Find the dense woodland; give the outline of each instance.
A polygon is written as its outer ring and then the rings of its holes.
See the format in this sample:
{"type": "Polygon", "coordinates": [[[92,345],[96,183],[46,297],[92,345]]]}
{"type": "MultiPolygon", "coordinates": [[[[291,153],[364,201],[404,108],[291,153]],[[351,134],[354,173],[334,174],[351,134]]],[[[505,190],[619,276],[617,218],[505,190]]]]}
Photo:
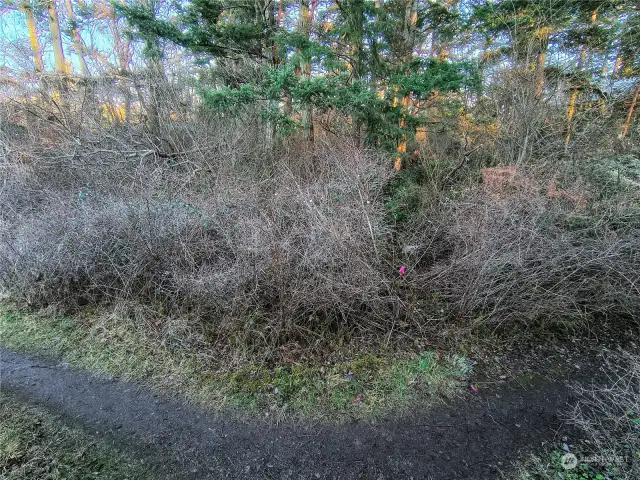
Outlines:
{"type": "Polygon", "coordinates": [[[586,321],[629,322],[640,311],[639,196],[640,6],[633,0],[334,0],[196,0],[180,2],[145,0],[127,2],[3,0],[1,89],[0,282],[12,300],[31,307],[54,305],[66,311],[113,307],[161,333],[171,345],[195,344],[275,358],[352,341],[369,346],[428,343],[433,335],[452,338],[451,332],[575,324],[586,321]]]}
{"type": "Polygon", "coordinates": [[[62,108],[65,90],[92,91],[107,122],[145,123],[153,132],[165,118],[187,121],[199,110],[234,115],[251,109],[263,122],[267,141],[303,131],[309,140],[348,129],[358,144],[398,150],[397,169],[408,160],[407,144],[416,141],[424,145],[440,132],[455,130],[455,141],[469,142],[477,131],[495,128],[495,112],[479,111],[489,88],[512,80],[530,84],[535,97],[565,111],[564,134],[568,146],[583,120],[598,116],[609,119],[617,137],[627,138],[638,99],[640,19],[637,2],[608,0],[445,1],[357,1],[331,2],[209,1],[72,2],[4,0],[5,47],[2,80],[7,89],[28,87],[26,95],[40,94],[42,102],[60,110],[60,123],[73,124],[73,112],[62,108]],[[110,87],[108,92],[99,91],[98,86],[110,87]]]}

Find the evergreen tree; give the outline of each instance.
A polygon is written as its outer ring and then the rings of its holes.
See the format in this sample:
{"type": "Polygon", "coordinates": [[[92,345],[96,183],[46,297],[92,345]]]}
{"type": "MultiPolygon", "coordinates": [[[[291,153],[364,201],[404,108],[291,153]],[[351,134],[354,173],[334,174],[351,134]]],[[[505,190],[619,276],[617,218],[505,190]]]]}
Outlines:
{"type": "Polygon", "coordinates": [[[358,139],[362,128],[367,143],[393,149],[400,145],[401,153],[406,149],[406,138],[415,135],[416,126],[425,120],[409,110],[409,103],[428,97],[434,90],[446,92],[477,84],[469,65],[414,57],[413,51],[418,39],[422,39],[425,11],[419,9],[417,1],[397,0],[379,5],[367,0],[345,0],[319,14],[320,24],[326,26],[316,33],[312,28],[311,7],[307,0],[300,0],[295,30],[272,21],[273,4],[256,4],[214,0],[194,0],[183,5],[174,20],[155,18],[139,5],[122,5],[118,7],[143,39],[156,36],[178,44],[209,63],[211,69],[202,76],[200,89],[205,102],[212,110],[236,109],[246,106],[259,107],[265,119],[276,124],[282,134],[298,125],[306,129],[308,139],[313,137],[312,112],[338,111],[352,120],[358,139]],[[224,75],[230,62],[240,66],[249,64],[252,68],[239,68],[234,76],[224,75]],[[278,53],[278,62],[274,61],[274,45],[278,53]],[[286,108],[289,97],[293,108],[286,108]],[[274,108],[275,104],[283,104],[283,108],[274,108]]]}

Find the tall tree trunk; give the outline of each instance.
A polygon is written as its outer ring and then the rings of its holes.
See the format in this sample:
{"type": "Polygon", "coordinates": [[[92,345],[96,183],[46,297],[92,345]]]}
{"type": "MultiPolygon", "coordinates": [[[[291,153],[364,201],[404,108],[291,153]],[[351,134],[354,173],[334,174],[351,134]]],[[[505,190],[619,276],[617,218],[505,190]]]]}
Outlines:
{"type": "MultiPolygon", "coordinates": [[[[350,79],[351,83],[357,82],[361,79],[364,72],[364,37],[365,7],[364,0],[345,0],[343,3],[339,4],[340,12],[347,27],[346,42],[348,45],[348,52],[349,60],[347,67],[351,74],[350,79]]],[[[363,126],[360,118],[357,114],[353,119],[352,123],[353,127],[353,138],[357,147],[362,147],[363,141],[363,126]]]]}
{"type": "Polygon", "coordinates": [[[122,74],[127,74],[130,70],[130,44],[128,36],[121,31],[115,11],[111,5],[107,4],[105,8],[108,12],[108,16],[111,33],[114,41],[114,44],[118,61],[118,68],[122,74]]]}
{"type": "Polygon", "coordinates": [[[59,77],[54,82],[55,88],[57,95],[57,104],[63,118],[62,121],[66,124],[68,120],[67,102],[68,84],[68,70],[63,49],[62,38],[58,14],[56,9],[55,0],[47,0],[46,4],[49,20],[50,33],[53,50],[55,70],[59,77]]]}
{"type": "Polygon", "coordinates": [[[130,85],[128,82],[129,78],[134,81],[134,85],[136,84],[135,80],[131,79],[130,62],[131,55],[130,50],[130,44],[128,36],[123,34],[120,28],[113,6],[109,4],[105,4],[105,9],[108,14],[108,19],[116,53],[120,75],[124,78],[120,82],[120,86],[122,90],[124,98],[124,111],[123,118],[124,122],[128,124],[131,120],[131,115],[132,93],[130,85]]]}
{"type": "Polygon", "coordinates": [[[536,39],[539,45],[537,54],[535,76],[536,94],[536,98],[541,98],[544,89],[545,77],[545,70],[549,39],[551,34],[551,27],[541,27],[536,33],[536,39]]]}
{"type": "MultiPolygon", "coordinates": [[[[168,101],[168,82],[162,61],[162,53],[158,37],[154,34],[148,34],[145,38],[145,42],[147,51],[146,60],[147,69],[149,76],[149,100],[147,106],[147,112],[149,119],[149,126],[155,142],[161,141],[160,126],[160,121],[161,115],[168,112],[163,112],[164,108],[168,101]]],[[[141,0],[141,4],[146,7],[154,20],[156,14],[155,10],[156,4],[156,0],[141,0]]]]}
{"type": "Polygon", "coordinates": [[[276,31],[279,26],[278,17],[280,12],[275,0],[268,0],[268,10],[269,18],[268,16],[269,32],[269,40],[271,52],[271,64],[272,68],[277,68],[280,62],[278,54],[278,48],[275,39],[276,31]],[[276,13],[276,7],[279,10],[276,13]]]}
{"type": "MultiPolygon", "coordinates": [[[[565,140],[565,148],[567,148],[570,142],[572,136],[573,130],[573,119],[575,112],[576,105],[579,89],[575,87],[571,88],[571,93],[567,109],[567,132],[565,140]]],[[[587,46],[583,45],[581,51],[580,59],[578,65],[577,72],[580,73],[586,56],[586,47],[587,46]]]]}
{"type": "MultiPolygon", "coordinates": [[[[267,16],[266,21],[268,28],[266,42],[265,58],[269,58],[269,63],[271,68],[276,69],[279,63],[278,52],[277,46],[274,38],[277,24],[276,11],[276,4],[275,0],[265,0],[264,11],[267,16]]],[[[273,146],[275,143],[277,136],[277,122],[273,119],[268,120],[267,139],[267,144],[273,146]]],[[[277,103],[273,100],[269,100],[269,109],[271,110],[277,107],[277,103]]]]}
{"type": "Polygon", "coordinates": [[[68,16],[72,26],[71,32],[73,37],[73,43],[79,63],[81,72],[86,79],[90,74],[86,61],[84,53],[84,49],[81,37],[78,28],[77,20],[75,14],[71,0],[65,0],[65,3],[68,16]]]}
{"type": "MultiPolygon", "coordinates": [[[[449,49],[449,44],[448,39],[439,38],[439,44],[437,47],[437,55],[436,55],[439,60],[444,60],[448,58],[450,54],[449,49]]],[[[458,0],[446,0],[445,7],[447,11],[455,11],[458,6],[458,0]]],[[[436,31],[434,28],[434,35],[436,31]]],[[[435,34],[434,39],[435,41],[435,34]]]]}
{"type": "MultiPolygon", "coordinates": [[[[405,43],[404,47],[405,48],[403,62],[407,62],[411,60],[413,56],[413,50],[415,43],[415,39],[417,19],[417,0],[407,0],[405,11],[404,28],[403,35],[405,43]]],[[[396,171],[402,170],[402,162],[407,149],[407,138],[406,133],[402,133],[400,141],[397,147],[397,155],[394,161],[394,167],[396,171]]],[[[409,93],[402,98],[402,114],[400,122],[400,127],[403,131],[406,127],[406,121],[411,93],[409,93]]],[[[397,94],[394,100],[394,107],[397,107],[397,94]]]]}
{"type": "MultiPolygon", "coordinates": [[[[395,159],[394,163],[394,167],[396,171],[400,171],[402,168],[402,162],[407,150],[407,137],[406,133],[402,133],[401,140],[397,147],[398,154],[395,159]]],[[[400,128],[405,130],[406,126],[406,116],[408,109],[410,98],[408,94],[402,98],[402,116],[400,122],[400,128]]]]}
{"type": "Polygon", "coordinates": [[[156,137],[160,138],[160,117],[163,113],[163,106],[168,102],[167,93],[168,95],[167,83],[168,83],[161,58],[151,58],[147,60],[147,65],[150,76],[149,81],[149,107],[148,111],[151,130],[156,137]]]}
{"type": "Polygon", "coordinates": [[[614,65],[612,73],[616,77],[622,64],[622,55],[620,51],[617,55],[614,65]]]}
{"type": "MultiPolygon", "coordinates": [[[[375,83],[376,83],[378,98],[384,99],[385,95],[385,78],[377,78],[375,83]]],[[[381,22],[380,14],[383,6],[384,0],[375,0],[374,7],[375,5],[375,16],[376,14],[375,21],[377,22],[381,22]]],[[[376,52],[377,55],[377,49],[376,52]]]]}
{"type": "Polygon", "coordinates": [[[623,139],[627,136],[631,123],[634,111],[637,105],[638,100],[640,96],[640,84],[636,88],[634,96],[631,104],[625,121],[623,125],[622,130],[620,134],[620,138],[623,139]]]}
{"type": "Polygon", "coordinates": [[[49,18],[50,32],[53,50],[55,66],[55,69],[57,73],[63,76],[67,75],[68,71],[63,50],[62,38],[58,14],[56,9],[55,0],[47,0],[46,4],[49,18]]]}
{"type": "MultiPolygon", "coordinates": [[[[300,0],[300,9],[298,21],[298,30],[306,39],[310,39],[312,17],[309,0],[300,0]]],[[[307,109],[303,109],[303,115],[302,120],[305,125],[307,137],[309,141],[314,141],[313,112],[313,106],[309,105],[307,109]]],[[[302,78],[309,79],[311,78],[311,62],[307,59],[301,61],[299,68],[299,72],[302,76],[302,78]]]]}
{"type": "MultiPolygon", "coordinates": [[[[571,90],[571,94],[567,109],[567,134],[565,140],[565,149],[568,148],[573,132],[573,121],[579,90],[575,85],[571,90]]],[[[580,55],[576,71],[578,75],[580,75],[586,60],[588,51],[587,44],[583,43],[581,47],[580,55]]],[[[591,13],[591,26],[593,26],[597,20],[598,14],[598,7],[591,13]]]]}
{"type": "MultiPolygon", "coordinates": [[[[285,0],[279,0],[278,5],[278,12],[276,24],[278,29],[280,29],[284,20],[285,16],[285,0]]],[[[291,96],[285,93],[284,97],[283,114],[286,116],[290,116],[292,112],[292,101],[291,96]]],[[[277,53],[276,58],[278,65],[284,64],[284,62],[277,53]]]]}
{"type": "Polygon", "coordinates": [[[33,12],[33,8],[30,1],[25,0],[20,3],[20,9],[24,14],[26,18],[29,34],[30,45],[32,50],[35,67],[37,73],[41,73],[44,71],[44,67],[41,47],[39,41],[37,34],[37,30],[35,18],[33,12]]]}

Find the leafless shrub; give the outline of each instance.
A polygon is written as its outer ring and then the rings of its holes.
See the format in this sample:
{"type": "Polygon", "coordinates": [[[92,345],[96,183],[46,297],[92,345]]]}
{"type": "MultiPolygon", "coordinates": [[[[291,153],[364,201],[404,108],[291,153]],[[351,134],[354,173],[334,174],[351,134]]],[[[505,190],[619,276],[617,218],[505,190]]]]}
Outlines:
{"type": "Polygon", "coordinates": [[[0,233],[0,280],[2,287],[30,305],[59,304],[71,308],[104,302],[144,302],[159,311],[186,315],[209,322],[208,328],[219,336],[245,335],[247,343],[269,346],[314,340],[331,330],[384,331],[396,301],[387,281],[379,246],[387,239],[380,198],[387,170],[375,155],[362,153],[346,144],[318,144],[312,153],[286,147],[277,151],[255,150],[258,143],[250,133],[224,130],[220,123],[210,122],[188,131],[195,139],[192,147],[166,160],[136,144],[135,129],[117,132],[97,130],[98,142],[68,144],[66,150],[44,153],[38,163],[19,168],[9,162],[4,165],[0,233]]]}
{"type": "Polygon", "coordinates": [[[522,165],[551,158],[557,158],[558,154],[563,152],[564,110],[554,108],[553,102],[543,100],[537,96],[535,86],[528,74],[516,71],[501,73],[476,109],[475,116],[488,126],[485,130],[476,133],[474,143],[479,145],[487,161],[493,164],[522,165]]]}
{"type": "Polygon", "coordinates": [[[618,352],[607,351],[606,356],[606,371],[608,376],[605,386],[599,387],[584,385],[573,386],[580,399],[568,416],[569,421],[580,428],[586,435],[590,443],[590,454],[601,460],[602,466],[610,465],[615,468],[616,478],[635,479],[640,477],[640,463],[636,454],[640,449],[640,424],[638,420],[640,409],[640,358],[635,354],[626,351],[618,352]]]}
{"type": "Polygon", "coordinates": [[[550,198],[542,192],[515,190],[498,196],[481,188],[472,188],[442,216],[437,225],[440,235],[448,240],[439,246],[447,252],[445,258],[414,277],[415,288],[425,288],[442,294],[460,315],[498,326],[506,322],[526,322],[574,319],[589,315],[602,315],[620,319],[631,319],[640,308],[640,243],[638,239],[638,226],[634,224],[621,228],[608,223],[605,215],[594,213],[587,215],[564,198],[550,198]]]}
{"type": "MultiPolygon", "coordinates": [[[[181,335],[213,339],[224,348],[233,343],[264,349],[328,341],[333,333],[358,332],[379,334],[387,341],[402,328],[422,328],[424,319],[451,313],[491,324],[603,315],[630,318],[640,308],[638,239],[639,222],[629,221],[629,210],[617,199],[593,204],[588,184],[563,174],[558,164],[527,176],[532,161],[552,157],[565,148],[561,136],[529,109],[542,108],[524,87],[510,91],[494,106],[499,128],[487,142],[480,128],[450,163],[432,158],[422,163],[419,181],[403,180],[390,195],[390,161],[372,152],[363,152],[349,136],[318,136],[314,146],[269,138],[269,126],[250,112],[222,118],[171,107],[175,99],[166,99],[167,113],[150,129],[140,113],[123,121],[87,114],[78,125],[46,103],[14,104],[26,141],[4,141],[0,165],[0,286],[29,305],[57,304],[70,309],[107,302],[158,317],[177,345],[181,335]],[[498,182],[478,187],[482,154],[470,159],[468,147],[481,150],[493,162],[511,160],[498,182]],[[398,205],[399,216],[391,221],[389,195],[398,205]],[[402,263],[410,267],[402,280],[396,271],[402,263]],[[437,296],[438,309],[426,305],[437,296]]],[[[89,93],[77,88],[69,108],[76,108],[89,93]]],[[[123,86],[93,85],[110,89],[115,99],[123,86]]],[[[432,153],[446,151],[449,140],[440,142],[432,153]]],[[[16,134],[4,129],[0,141],[16,134]]]]}

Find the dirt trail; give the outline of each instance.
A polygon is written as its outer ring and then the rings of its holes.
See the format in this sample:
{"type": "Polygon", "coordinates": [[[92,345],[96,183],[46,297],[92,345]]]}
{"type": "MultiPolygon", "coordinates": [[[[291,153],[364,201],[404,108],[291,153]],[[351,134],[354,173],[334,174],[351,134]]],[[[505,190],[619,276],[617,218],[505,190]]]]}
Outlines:
{"type": "Polygon", "coordinates": [[[539,448],[543,442],[555,440],[564,429],[559,414],[569,399],[569,392],[563,381],[543,383],[526,390],[515,387],[488,388],[455,402],[416,413],[409,417],[370,424],[359,422],[338,426],[302,426],[289,424],[276,427],[245,424],[189,407],[150,392],[136,385],[98,378],[36,357],[24,356],[0,349],[0,388],[79,422],[90,431],[110,437],[126,449],[132,449],[157,471],[156,478],[337,479],[500,479],[500,470],[508,470],[509,463],[539,448]]]}

